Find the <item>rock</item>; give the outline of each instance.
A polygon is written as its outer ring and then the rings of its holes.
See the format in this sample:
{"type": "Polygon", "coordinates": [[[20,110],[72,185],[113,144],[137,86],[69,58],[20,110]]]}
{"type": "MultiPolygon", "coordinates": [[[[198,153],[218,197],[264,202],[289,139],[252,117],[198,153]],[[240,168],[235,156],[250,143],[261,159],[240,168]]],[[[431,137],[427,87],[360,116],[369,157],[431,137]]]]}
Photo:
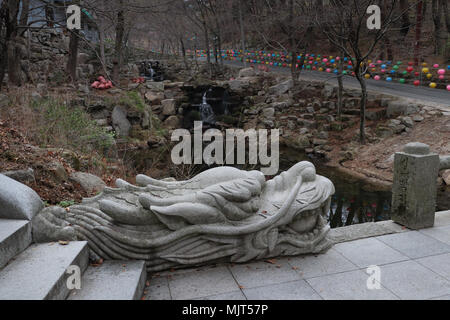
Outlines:
{"type": "Polygon", "coordinates": [[[383,138],[388,138],[393,136],[394,134],[394,130],[392,127],[386,128],[388,127],[378,127],[375,132],[378,137],[383,138]]]}
{"type": "Polygon", "coordinates": [[[416,122],[420,122],[424,121],[424,117],[420,116],[421,115],[417,115],[413,117],[412,120],[416,122]]]}
{"type": "Polygon", "coordinates": [[[254,69],[250,67],[251,68],[245,68],[240,70],[239,74],[239,78],[250,77],[252,77],[256,76],[256,73],[254,69]]]}
{"type": "Polygon", "coordinates": [[[69,177],[68,176],[66,171],[63,165],[59,162],[56,161],[51,163],[47,166],[47,171],[49,171],[58,182],[62,182],[67,181],[69,177]]]}
{"type": "Polygon", "coordinates": [[[80,65],[87,64],[87,63],[89,59],[89,55],[85,53],[79,53],[78,56],[78,64],[80,65]]]}
{"type": "Polygon", "coordinates": [[[26,170],[19,170],[2,172],[1,174],[2,174],[21,183],[30,183],[35,182],[35,178],[34,171],[31,167],[26,170]]]}
{"type": "Polygon", "coordinates": [[[173,116],[169,116],[164,122],[164,126],[168,128],[176,129],[180,127],[181,123],[181,121],[179,117],[174,115],[173,116]]]}
{"type": "Polygon", "coordinates": [[[70,180],[71,180],[81,185],[81,186],[86,192],[91,193],[97,193],[103,191],[103,190],[106,186],[105,182],[103,181],[98,177],[94,175],[87,173],[79,172],[75,172],[70,175],[70,180]]]}
{"type": "Polygon", "coordinates": [[[128,83],[128,88],[129,90],[133,90],[137,89],[140,85],[139,83],[130,83],[129,85],[128,83]]]}
{"type": "Polygon", "coordinates": [[[42,100],[42,96],[36,91],[32,92],[31,96],[31,100],[34,102],[38,102],[41,98],[42,100]]]}
{"type": "Polygon", "coordinates": [[[248,89],[250,85],[250,81],[246,79],[242,78],[244,79],[239,79],[233,80],[229,82],[230,89],[233,91],[239,92],[243,92],[243,91],[248,89]]]}
{"type": "Polygon", "coordinates": [[[402,117],[401,119],[401,123],[407,127],[410,128],[414,127],[414,122],[411,117],[402,117]]]}
{"type": "Polygon", "coordinates": [[[266,128],[270,128],[271,129],[275,127],[275,125],[274,121],[270,120],[264,120],[263,123],[264,124],[266,128]]]}
{"type": "Polygon", "coordinates": [[[150,114],[146,109],[143,113],[142,121],[141,123],[141,127],[144,129],[149,129],[151,125],[151,118],[150,114]]]}
{"type": "Polygon", "coordinates": [[[446,170],[442,172],[442,177],[444,181],[447,186],[450,186],[450,170],[446,170]]]}
{"type": "Polygon", "coordinates": [[[32,218],[44,208],[44,204],[36,192],[30,188],[4,175],[0,174],[0,218],[22,220],[32,220],[32,218]]]}
{"type": "Polygon", "coordinates": [[[112,115],[112,124],[114,129],[120,138],[121,137],[128,137],[130,133],[131,128],[131,124],[128,120],[127,117],[127,112],[121,107],[118,106],[114,108],[112,115]]]}
{"type": "Polygon", "coordinates": [[[314,140],[313,138],[313,143],[315,146],[319,146],[326,145],[328,142],[328,140],[324,139],[319,139],[315,138],[314,140]]]}
{"type": "Polygon", "coordinates": [[[294,84],[292,79],[291,79],[274,86],[273,86],[269,88],[269,94],[275,95],[279,96],[284,94],[293,88],[294,84]]]}
{"type": "Polygon", "coordinates": [[[296,123],[294,121],[290,120],[289,120],[287,125],[288,129],[293,130],[296,128],[296,123]]]}
{"type": "Polygon", "coordinates": [[[161,101],[164,100],[164,93],[160,92],[154,92],[150,91],[145,94],[145,98],[149,103],[153,105],[157,105],[161,104],[161,101]]]}
{"type": "Polygon", "coordinates": [[[174,99],[166,99],[161,102],[163,110],[163,115],[168,116],[172,116],[177,114],[176,107],[176,100],[174,99]]]}
{"type": "Polygon", "coordinates": [[[326,140],[330,137],[329,136],[328,132],[324,131],[322,131],[318,134],[318,138],[321,139],[326,140]]]}
{"type": "Polygon", "coordinates": [[[89,86],[81,84],[79,84],[78,87],[78,91],[85,94],[89,94],[90,91],[89,86]]]}
{"type": "Polygon", "coordinates": [[[106,119],[96,119],[95,121],[98,126],[107,126],[108,124],[108,120],[106,119]]]}
{"type": "Polygon", "coordinates": [[[279,111],[285,111],[283,110],[289,107],[289,106],[288,102],[275,102],[271,104],[271,108],[272,107],[279,111]]]}
{"type": "Polygon", "coordinates": [[[264,108],[262,112],[264,117],[266,118],[270,118],[274,117],[275,113],[275,108],[274,108],[268,107],[270,108],[264,108]]]}
{"type": "Polygon", "coordinates": [[[416,113],[420,111],[419,107],[400,100],[401,101],[392,101],[388,102],[388,106],[386,112],[387,116],[390,117],[402,115],[404,115],[404,116],[416,113]]]}
{"type": "Polygon", "coordinates": [[[333,97],[334,92],[334,88],[333,86],[325,85],[324,89],[322,91],[322,97],[327,100],[333,97]]]}
{"type": "Polygon", "coordinates": [[[309,137],[305,135],[300,135],[296,140],[296,146],[300,148],[300,149],[304,149],[309,148],[311,147],[311,143],[309,137]]]}
{"type": "Polygon", "coordinates": [[[154,91],[156,91],[163,92],[165,88],[165,84],[162,82],[152,82],[148,81],[147,83],[146,81],[146,87],[151,90],[154,91]]]}

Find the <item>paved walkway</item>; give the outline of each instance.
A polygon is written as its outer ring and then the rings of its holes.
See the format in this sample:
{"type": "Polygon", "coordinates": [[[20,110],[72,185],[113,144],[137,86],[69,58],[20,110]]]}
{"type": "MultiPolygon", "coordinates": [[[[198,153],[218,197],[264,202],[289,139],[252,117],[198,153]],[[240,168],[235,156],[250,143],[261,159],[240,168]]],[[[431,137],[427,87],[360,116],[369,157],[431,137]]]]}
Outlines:
{"type": "MultiPolygon", "coordinates": [[[[444,112],[450,112],[450,92],[438,89],[432,89],[424,86],[416,87],[414,85],[406,84],[402,84],[395,82],[377,81],[372,79],[366,80],[368,91],[410,99],[412,99],[438,107],[444,112]]],[[[337,85],[337,77],[336,75],[323,72],[304,70],[301,74],[300,80],[313,80],[326,82],[337,85]]],[[[347,88],[353,88],[360,89],[359,84],[355,77],[347,76],[344,79],[344,86],[347,88]]],[[[290,68],[272,67],[271,72],[286,74],[290,74],[290,68]]],[[[234,61],[223,61],[227,65],[242,68],[244,64],[234,61]]],[[[257,69],[257,64],[253,66],[257,69]]]]}
{"type": "Polygon", "coordinates": [[[450,300],[450,211],[437,214],[435,227],[419,231],[409,231],[337,244],[325,254],[277,259],[269,262],[258,262],[241,265],[223,265],[156,274],[149,277],[150,286],[146,288],[146,298],[152,300],[304,300],[393,299],[441,299],[450,300]],[[369,276],[366,272],[368,267],[373,265],[379,266],[381,271],[381,288],[377,290],[369,290],[366,285],[369,276]]]}

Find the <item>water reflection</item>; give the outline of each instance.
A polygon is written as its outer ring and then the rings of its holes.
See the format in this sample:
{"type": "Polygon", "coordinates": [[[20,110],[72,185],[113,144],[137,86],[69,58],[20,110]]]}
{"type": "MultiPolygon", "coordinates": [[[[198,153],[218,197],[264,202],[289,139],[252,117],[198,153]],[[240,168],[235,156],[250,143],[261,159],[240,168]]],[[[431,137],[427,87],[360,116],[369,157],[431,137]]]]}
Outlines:
{"type": "Polygon", "coordinates": [[[333,197],[330,211],[328,214],[328,220],[332,228],[336,228],[361,223],[385,221],[390,219],[390,204],[391,202],[389,193],[380,193],[369,194],[365,193],[357,197],[347,198],[338,193],[333,197]]]}

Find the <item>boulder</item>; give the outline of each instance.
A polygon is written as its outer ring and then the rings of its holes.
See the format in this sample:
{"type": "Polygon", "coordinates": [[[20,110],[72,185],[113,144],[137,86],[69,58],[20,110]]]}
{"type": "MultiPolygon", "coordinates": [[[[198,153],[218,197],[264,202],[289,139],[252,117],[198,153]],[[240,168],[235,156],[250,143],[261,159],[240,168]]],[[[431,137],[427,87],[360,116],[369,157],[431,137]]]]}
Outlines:
{"type": "Polygon", "coordinates": [[[156,92],[150,91],[145,94],[145,99],[152,105],[157,105],[161,104],[161,101],[164,100],[164,93],[160,92],[156,92]]]}
{"type": "Polygon", "coordinates": [[[168,116],[172,116],[177,114],[176,107],[176,100],[174,99],[166,99],[161,102],[163,110],[163,115],[168,116]]]}
{"type": "Polygon", "coordinates": [[[420,112],[420,108],[418,106],[410,104],[406,102],[400,100],[398,101],[392,101],[388,102],[388,106],[386,112],[387,116],[390,117],[403,115],[404,116],[409,115],[420,112]]]}
{"type": "Polygon", "coordinates": [[[78,64],[80,65],[87,64],[87,63],[89,59],[89,55],[86,53],[79,53],[78,56],[78,64]]]}
{"type": "Polygon", "coordinates": [[[252,77],[256,76],[256,73],[254,69],[250,67],[251,68],[245,68],[240,70],[239,74],[239,78],[250,77],[252,77]]]}
{"type": "Polygon", "coordinates": [[[38,194],[33,190],[25,185],[18,182],[4,175],[0,174],[0,218],[7,219],[26,220],[30,220],[44,208],[44,205],[38,194]]]}
{"type": "Polygon", "coordinates": [[[180,118],[174,115],[169,117],[164,121],[164,125],[165,127],[175,129],[180,127],[181,123],[180,118]]]}
{"type": "Polygon", "coordinates": [[[21,183],[24,183],[35,182],[35,178],[34,171],[31,167],[26,170],[18,170],[2,172],[1,174],[2,174],[21,183]]]}
{"type": "Polygon", "coordinates": [[[152,91],[156,91],[163,92],[165,88],[165,84],[162,82],[153,82],[147,81],[146,83],[146,87],[152,91]]]}
{"type": "Polygon", "coordinates": [[[127,118],[127,112],[121,107],[118,106],[114,108],[112,115],[112,124],[114,129],[119,137],[128,137],[130,133],[131,128],[131,124],[127,118]]]}
{"type": "Polygon", "coordinates": [[[103,190],[106,186],[105,182],[98,177],[94,175],[87,173],[79,172],[75,172],[70,175],[70,179],[75,182],[81,185],[81,186],[86,192],[91,193],[97,193],[103,191],[103,190]]]}
{"type": "Polygon", "coordinates": [[[275,109],[270,107],[268,108],[263,109],[263,113],[262,111],[264,117],[266,118],[270,118],[274,117],[275,113],[275,109]]]}
{"type": "Polygon", "coordinates": [[[5,107],[9,105],[10,101],[8,96],[4,94],[0,94],[0,108],[1,108],[5,107]]]}
{"type": "Polygon", "coordinates": [[[269,88],[269,94],[276,95],[278,96],[286,93],[291,89],[293,88],[294,84],[293,80],[291,79],[289,80],[288,80],[276,85],[269,88]]]}
{"type": "Polygon", "coordinates": [[[410,117],[402,117],[401,119],[401,123],[407,127],[410,128],[414,127],[414,122],[412,118],[410,117]]]}

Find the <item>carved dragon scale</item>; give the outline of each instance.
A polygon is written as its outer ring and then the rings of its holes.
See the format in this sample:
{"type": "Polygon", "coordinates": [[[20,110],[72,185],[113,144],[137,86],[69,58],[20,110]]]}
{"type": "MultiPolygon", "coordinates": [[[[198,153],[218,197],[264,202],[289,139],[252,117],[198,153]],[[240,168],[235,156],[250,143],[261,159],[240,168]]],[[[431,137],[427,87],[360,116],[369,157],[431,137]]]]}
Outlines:
{"type": "Polygon", "coordinates": [[[35,217],[33,227],[34,241],[41,242],[64,240],[86,240],[95,258],[126,260],[146,260],[148,271],[155,271],[223,262],[243,263],[253,260],[320,252],[328,249],[332,245],[327,238],[329,227],[324,217],[330,208],[331,198],[335,191],[333,184],[327,178],[317,175],[314,166],[308,162],[301,162],[268,182],[260,171],[249,172],[230,167],[221,167],[208,170],[187,181],[178,182],[171,179],[159,181],[140,174],[137,178],[138,187],[117,179],[117,188],[106,188],[103,193],[93,198],[83,200],[82,204],[65,209],[58,207],[48,207],[35,217]]]}

